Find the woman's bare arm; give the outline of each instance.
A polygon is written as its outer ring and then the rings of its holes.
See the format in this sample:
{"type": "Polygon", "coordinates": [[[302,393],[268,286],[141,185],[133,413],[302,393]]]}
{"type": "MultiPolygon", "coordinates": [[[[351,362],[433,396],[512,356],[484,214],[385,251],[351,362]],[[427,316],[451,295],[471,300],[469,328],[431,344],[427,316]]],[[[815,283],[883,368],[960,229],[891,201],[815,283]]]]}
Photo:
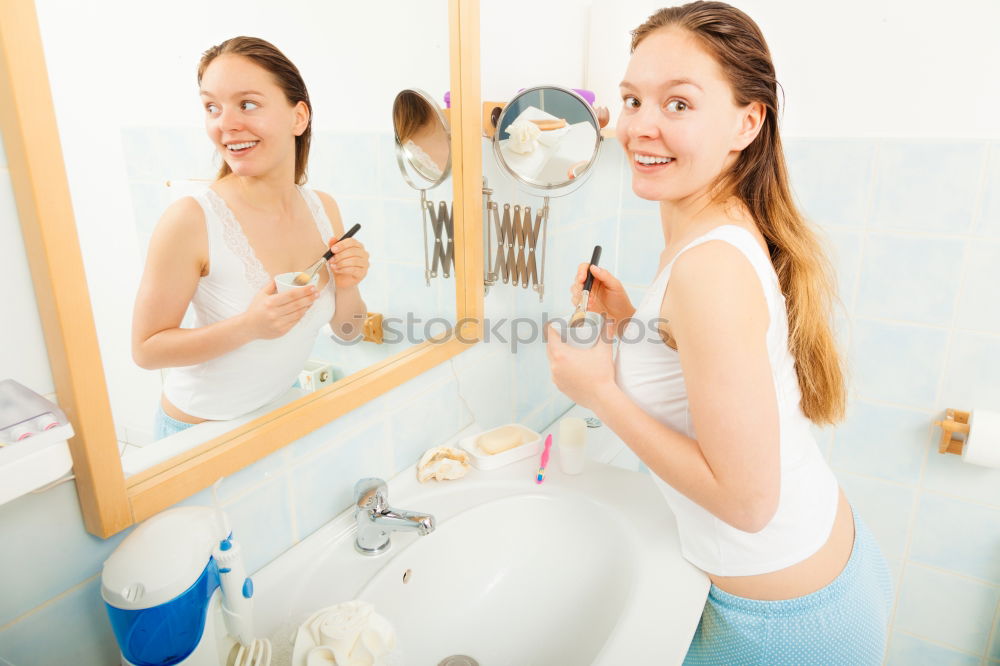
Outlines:
{"type": "MultiPolygon", "coordinates": [[[[351,287],[337,287],[335,294],[336,305],[334,317],[329,321],[331,328],[338,337],[345,340],[352,340],[358,337],[362,332],[367,313],[367,307],[360,293],[359,286],[355,285],[351,287]]],[[[339,209],[334,199],[326,193],[317,191],[332,226],[334,238],[340,238],[344,232],[344,228],[339,209]]]]}
{"type": "Polygon", "coordinates": [[[133,317],[132,338],[133,358],[139,366],[148,369],[193,365],[222,355],[258,338],[279,337],[298,321],[316,297],[306,288],[275,295],[273,282],[257,295],[247,312],[206,326],[192,329],[181,329],[180,325],[200,279],[208,269],[208,244],[203,211],[193,198],[184,198],[171,205],[164,213],[151,238],[144,271],[137,294],[133,317]]]}
{"type": "Polygon", "coordinates": [[[748,261],[737,249],[721,241],[710,241],[685,252],[673,267],[661,316],[669,321],[673,337],[677,342],[697,440],[688,437],[655,420],[614,385],[607,386],[594,411],[627,443],[653,472],[693,501],[736,528],[754,533],[767,525],[777,508],[780,486],[780,463],[778,409],[766,343],[769,315],[760,282],[748,261]]]}

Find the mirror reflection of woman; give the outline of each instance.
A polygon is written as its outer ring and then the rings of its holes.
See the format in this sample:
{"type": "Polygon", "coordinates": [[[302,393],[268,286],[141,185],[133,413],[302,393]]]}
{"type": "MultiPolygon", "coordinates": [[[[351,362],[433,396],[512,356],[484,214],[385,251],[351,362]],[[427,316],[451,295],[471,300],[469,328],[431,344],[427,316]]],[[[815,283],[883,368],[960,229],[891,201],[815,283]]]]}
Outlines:
{"type": "Polygon", "coordinates": [[[307,90],[296,67],[271,43],[251,37],[235,37],[204,52],[197,72],[208,137],[222,157],[222,166],[213,184],[199,195],[178,200],[165,211],[152,235],[134,312],[132,344],[134,360],[145,369],[169,368],[155,422],[157,439],[204,421],[237,418],[265,405],[287,392],[304,366],[320,328],[327,323],[344,340],[360,335],[366,311],[358,286],[368,272],[369,260],[363,245],[354,238],[336,242],[345,232],[336,202],[329,195],[304,187],[311,135],[311,106],[307,90]],[[306,269],[330,247],[335,254],[320,271],[318,283],[278,293],[272,276],[306,269]],[[191,329],[180,326],[190,304],[195,317],[191,329]]]}
{"type": "MultiPolygon", "coordinates": [[[[620,337],[616,359],[607,340],[588,350],[573,349],[549,334],[549,355],[554,382],[574,401],[595,411],[648,466],[676,516],[683,556],[706,573],[713,584],[684,664],[849,665],[880,664],[893,597],[887,564],[872,534],[852,509],[812,436],[811,424],[831,424],[843,419],[846,399],[841,363],[830,326],[833,281],[814,232],[797,210],[790,193],[777,122],[777,82],[768,47],[757,25],[747,15],[722,2],[697,2],[661,10],[633,32],[632,53],[621,87],[623,105],[616,131],[630,165],[634,193],[660,203],[660,222],[665,241],[657,277],[638,306],[632,304],[619,279],[596,267],[589,306],[614,321],[606,333],[620,337]]],[[[582,265],[573,291],[578,295],[587,269],[582,265]]]]}
{"type": "Polygon", "coordinates": [[[448,137],[435,112],[421,96],[411,91],[403,91],[398,95],[394,104],[393,113],[394,128],[401,146],[411,155],[411,162],[422,175],[430,180],[440,179],[448,163],[450,148],[448,137]]]}

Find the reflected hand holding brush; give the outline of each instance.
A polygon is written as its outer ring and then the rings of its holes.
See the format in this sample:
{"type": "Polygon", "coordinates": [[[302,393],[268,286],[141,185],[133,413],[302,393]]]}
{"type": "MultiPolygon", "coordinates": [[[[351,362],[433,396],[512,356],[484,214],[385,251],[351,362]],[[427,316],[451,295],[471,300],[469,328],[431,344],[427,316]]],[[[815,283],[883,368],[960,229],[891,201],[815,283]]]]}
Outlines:
{"type": "MultiPolygon", "coordinates": [[[[292,283],[297,286],[303,286],[309,283],[322,265],[327,261],[333,257],[333,251],[331,247],[324,255],[308,268],[296,276],[292,283]]],[[[362,225],[355,223],[337,242],[353,237],[360,229],[362,225]]]]}

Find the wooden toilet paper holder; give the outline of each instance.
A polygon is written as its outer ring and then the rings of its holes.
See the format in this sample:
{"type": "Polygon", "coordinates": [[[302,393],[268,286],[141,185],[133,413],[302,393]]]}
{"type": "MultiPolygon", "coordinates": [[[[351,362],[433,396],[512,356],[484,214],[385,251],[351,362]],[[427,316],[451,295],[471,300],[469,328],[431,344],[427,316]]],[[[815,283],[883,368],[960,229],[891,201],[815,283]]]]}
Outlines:
{"type": "Polygon", "coordinates": [[[969,419],[970,412],[948,408],[946,412],[946,419],[937,421],[933,424],[942,428],[942,433],[939,443],[939,453],[946,453],[961,454],[965,443],[965,439],[959,438],[959,434],[966,436],[970,433],[969,419]]]}

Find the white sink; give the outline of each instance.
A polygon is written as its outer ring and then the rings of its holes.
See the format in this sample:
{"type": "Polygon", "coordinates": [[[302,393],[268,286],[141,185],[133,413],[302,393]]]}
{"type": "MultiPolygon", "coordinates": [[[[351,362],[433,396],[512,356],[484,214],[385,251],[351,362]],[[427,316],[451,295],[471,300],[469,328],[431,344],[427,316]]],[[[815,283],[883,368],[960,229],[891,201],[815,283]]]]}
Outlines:
{"type": "Polygon", "coordinates": [[[276,641],[276,655],[291,650],[280,645],[307,616],[323,607],[359,597],[372,603],[395,627],[404,664],[433,666],[450,655],[470,655],[483,666],[680,663],[696,627],[709,588],[708,578],[681,558],[673,516],[649,476],[590,461],[581,476],[561,475],[554,454],[542,486],[533,483],[538,461],[532,458],[489,472],[473,470],[462,480],[419,485],[411,469],[389,482],[389,502],[393,507],[434,514],[438,529],[426,536],[393,532],[390,551],[371,558],[354,551],[354,511],[346,512],[254,574],[256,633],[276,641]]]}

